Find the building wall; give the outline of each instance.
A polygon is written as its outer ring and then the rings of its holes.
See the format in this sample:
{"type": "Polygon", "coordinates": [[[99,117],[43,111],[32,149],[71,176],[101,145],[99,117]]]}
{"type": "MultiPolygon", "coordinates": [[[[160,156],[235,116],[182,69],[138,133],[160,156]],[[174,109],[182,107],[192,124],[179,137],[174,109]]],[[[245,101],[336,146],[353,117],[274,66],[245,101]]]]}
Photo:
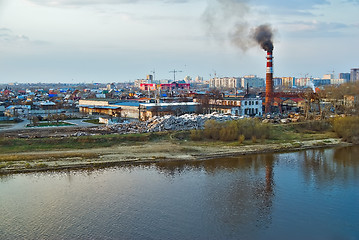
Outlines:
{"type": "Polygon", "coordinates": [[[151,91],[155,91],[156,89],[156,84],[140,84],[140,90],[145,91],[149,91],[147,90],[151,91]]]}
{"type": "Polygon", "coordinates": [[[240,79],[238,78],[233,78],[235,77],[229,78],[230,77],[226,77],[222,78],[216,78],[210,79],[210,84],[209,82],[210,88],[227,88],[229,89],[240,88],[240,79]]]}
{"type": "Polygon", "coordinates": [[[263,114],[262,109],[263,103],[262,105],[262,100],[258,98],[246,98],[242,100],[241,101],[241,109],[240,111],[242,116],[262,116],[263,114]]]}
{"type": "Polygon", "coordinates": [[[347,80],[345,79],[331,79],[331,84],[334,85],[339,85],[347,82],[347,80]]]}
{"type": "Polygon", "coordinates": [[[359,68],[354,68],[352,69],[351,70],[350,77],[350,81],[353,82],[359,81],[359,68]]]}
{"type": "Polygon", "coordinates": [[[296,82],[295,81],[295,77],[282,77],[282,85],[287,87],[291,87],[295,86],[296,82]]]}
{"type": "Polygon", "coordinates": [[[342,79],[346,81],[344,82],[349,82],[350,80],[350,73],[339,73],[339,79],[342,79]]]}
{"type": "Polygon", "coordinates": [[[296,78],[295,81],[295,85],[301,87],[303,87],[308,86],[309,82],[310,82],[314,79],[310,78],[296,78]]]}
{"type": "Polygon", "coordinates": [[[134,81],[134,87],[135,87],[139,88],[140,86],[140,84],[147,84],[148,82],[148,80],[144,79],[138,79],[134,81]]]}
{"type": "Polygon", "coordinates": [[[143,121],[147,120],[152,117],[154,116],[175,115],[179,115],[187,113],[195,113],[199,104],[190,102],[188,103],[178,102],[180,103],[162,104],[140,104],[140,120],[143,121]]]}
{"type": "Polygon", "coordinates": [[[109,106],[109,102],[105,100],[104,101],[88,100],[79,100],[79,105],[87,105],[102,106],[109,106]]]}
{"type": "Polygon", "coordinates": [[[313,82],[314,86],[317,86],[315,87],[325,85],[329,85],[331,84],[331,80],[329,79],[313,79],[313,82]]]}
{"type": "Polygon", "coordinates": [[[351,95],[345,95],[344,98],[344,105],[348,107],[355,107],[353,106],[358,105],[359,101],[359,96],[351,95]]]}
{"type": "Polygon", "coordinates": [[[265,82],[264,78],[260,78],[254,75],[252,76],[246,76],[242,78],[241,79],[241,87],[243,88],[247,88],[247,83],[249,87],[258,88],[266,87],[265,86],[265,82]]]}
{"type": "Polygon", "coordinates": [[[121,117],[121,110],[120,108],[116,109],[108,109],[100,108],[93,107],[95,108],[83,107],[79,107],[80,112],[90,115],[105,115],[117,117],[121,117]]]}
{"type": "Polygon", "coordinates": [[[115,106],[120,106],[121,108],[121,117],[132,118],[138,119],[139,117],[139,107],[137,106],[129,106],[121,105],[117,105],[115,106]]]}

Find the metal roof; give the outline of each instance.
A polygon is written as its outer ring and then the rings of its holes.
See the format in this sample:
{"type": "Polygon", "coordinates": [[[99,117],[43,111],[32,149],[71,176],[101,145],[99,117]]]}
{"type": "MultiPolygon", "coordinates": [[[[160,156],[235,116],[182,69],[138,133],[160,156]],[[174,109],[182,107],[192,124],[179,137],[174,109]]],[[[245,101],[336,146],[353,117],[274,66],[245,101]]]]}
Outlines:
{"type": "Polygon", "coordinates": [[[87,105],[79,105],[79,107],[84,107],[92,109],[98,108],[96,109],[119,109],[122,107],[118,106],[119,107],[113,106],[103,106],[87,105]]]}

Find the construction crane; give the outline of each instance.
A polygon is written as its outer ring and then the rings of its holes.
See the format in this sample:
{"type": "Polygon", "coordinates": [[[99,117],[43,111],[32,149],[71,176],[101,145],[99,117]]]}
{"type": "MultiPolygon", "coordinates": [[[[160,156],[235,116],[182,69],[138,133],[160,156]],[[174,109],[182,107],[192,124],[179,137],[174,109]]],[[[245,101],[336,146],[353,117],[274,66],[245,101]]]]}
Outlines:
{"type": "Polygon", "coordinates": [[[156,74],[155,70],[155,69],[152,71],[151,72],[153,75],[153,79],[151,83],[153,83],[155,80],[155,72],[156,74]]]}
{"type": "Polygon", "coordinates": [[[169,72],[174,74],[174,82],[176,78],[176,73],[182,72],[182,70],[178,70],[174,69],[173,71],[169,71],[169,72]]]}

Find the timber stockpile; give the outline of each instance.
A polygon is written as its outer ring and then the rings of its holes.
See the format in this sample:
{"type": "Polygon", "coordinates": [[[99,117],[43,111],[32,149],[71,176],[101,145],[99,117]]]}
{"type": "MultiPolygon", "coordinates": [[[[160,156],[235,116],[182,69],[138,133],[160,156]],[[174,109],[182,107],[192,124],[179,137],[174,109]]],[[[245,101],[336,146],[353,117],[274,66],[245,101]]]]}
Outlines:
{"type": "Polygon", "coordinates": [[[237,120],[242,118],[240,117],[213,113],[213,114],[198,115],[196,114],[187,114],[179,116],[174,116],[168,115],[161,117],[156,116],[144,122],[133,122],[129,123],[121,124],[108,125],[100,128],[101,130],[106,131],[121,133],[123,134],[128,133],[142,133],[151,132],[172,131],[176,131],[198,129],[203,129],[204,125],[207,120],[215,120],[220,122],[232,120],[237,120]]]}

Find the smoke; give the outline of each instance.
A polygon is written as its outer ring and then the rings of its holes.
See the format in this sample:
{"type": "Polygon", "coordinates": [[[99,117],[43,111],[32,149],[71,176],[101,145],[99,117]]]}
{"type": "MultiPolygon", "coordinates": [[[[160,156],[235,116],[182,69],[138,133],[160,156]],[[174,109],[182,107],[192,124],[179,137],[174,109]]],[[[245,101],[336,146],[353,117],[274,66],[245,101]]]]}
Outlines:
{"type": "Polygon", "coordinates": [[[312,89],[314,93],[316,93],[315,86],[312,80],[311,80],[307,82],[307,87],[310,87],[312,89]]]}
{"type": "Polygon", "coordinates": [[[264,50],[269,49],[273,50],[273,40],[272,42],[273,33],[272,28],[268,24],[257,26],[250,25],[250,22],[258,22],[248,0],[208,0],[208,5],[202,16],[202,18],[209,36],[214,39],[221,42],[228,41],[233,45],[244,51],[245,51],[259,44],[264,50]]]}
{"type": "Polygon", "coordinates": [[[270,25],[266,24],[265,25],[261,25],[255,28],[253,32],[253,39],[266,51],[273,51],[274,46],[273,45],[273,31],[270,25]]]}

